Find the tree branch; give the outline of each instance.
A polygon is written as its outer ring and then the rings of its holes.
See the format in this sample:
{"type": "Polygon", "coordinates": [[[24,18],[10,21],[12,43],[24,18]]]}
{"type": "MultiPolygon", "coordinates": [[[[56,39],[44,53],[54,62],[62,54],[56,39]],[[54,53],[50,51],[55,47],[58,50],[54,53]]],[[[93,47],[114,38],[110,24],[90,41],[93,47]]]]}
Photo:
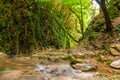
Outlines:
{"type": "Polygon", "coordinates": [[[80,42],[76,40],[76,38],[75,40],[73,36],[68,33],[58,21],[55,17],[54,15],[53,17],[58,24],[65,33],[73,40],[77,43],[78,43],[80,42]]]}

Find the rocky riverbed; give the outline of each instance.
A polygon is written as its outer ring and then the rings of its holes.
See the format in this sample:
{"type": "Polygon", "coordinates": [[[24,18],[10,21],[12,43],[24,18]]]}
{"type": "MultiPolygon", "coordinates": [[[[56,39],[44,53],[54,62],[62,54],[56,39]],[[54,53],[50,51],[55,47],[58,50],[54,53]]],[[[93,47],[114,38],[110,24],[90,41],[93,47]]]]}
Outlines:
{"type": "MultiPolygon", "coordinates": [[[[40,56],[38,57],[36,57],[35,54],[33,56],[29,57],[20,57],[10,58],[6,55],[4,54],[0,54],[1,55],[0,60],[0,80],[120,80],[120,69],[116,69],[112,67],[111,66],[116,63],[114,62],[115,63],[111,63],[112,65],[105,64],[97,61],[96,58],[86,57],[79,59],[81,58],[76,58],[68,54],[67,55],[63,55],[63,53],[59,53],[59,55],[57,54],[53,54],[53,53],[48,55],[48,52],[45,57],[45,53],[43,56],[38,54],[36,54],[40,56]]],[[[120,63],[118,62],[117,62],[118,65],[120,63]]]]}

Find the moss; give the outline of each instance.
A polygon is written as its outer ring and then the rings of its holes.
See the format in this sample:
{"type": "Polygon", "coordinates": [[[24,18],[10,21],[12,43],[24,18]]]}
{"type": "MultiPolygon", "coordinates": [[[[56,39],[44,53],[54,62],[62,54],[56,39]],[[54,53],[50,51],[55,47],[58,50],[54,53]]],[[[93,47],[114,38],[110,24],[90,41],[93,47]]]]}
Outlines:
{"type": "Polygon", "coordinates": [[[0,68],[0,76],[2,74],[5,69],[1,67],[0,68]]]}
{"type": "Polygon", "coordinates": [[[90,54],[85,54],[79,57],[82,59],[84,59],[88,57],[89,55],[90,54]]]}
{"type": "Polygon", "coordinates": [[[72,63],[82,63],[80,61],[76,60],[74,56],[69,55],[65,57],[64,56],[63,60],[66,60],[72,63]]]}
{"type": "Polygon", "coordinates": [[[95,57],[95,59],[99,62],[104,63],[108,65],[114,60],[108,59],[102,59],[100,55],[101,54],[97,54],[95,57]]]}
{"type": "Polygon", "coordinates": [[[70,55],[67,56],[62,59],[67,60],[74,60],[74,57],[70,55]]]}
{"type": "Polygon", "coordinates": [[[104,62],[108,65],[112,63],[114,61],[110,59],[107,59],[102,61],[104,62]]]}
{"type": "Polygon", "coordinates": [[[0,76],[6,72],[7,71],[13,70],[15,68],[13,66],[9,66],[5,67],[4,66],[0,66],[0,76]]]}

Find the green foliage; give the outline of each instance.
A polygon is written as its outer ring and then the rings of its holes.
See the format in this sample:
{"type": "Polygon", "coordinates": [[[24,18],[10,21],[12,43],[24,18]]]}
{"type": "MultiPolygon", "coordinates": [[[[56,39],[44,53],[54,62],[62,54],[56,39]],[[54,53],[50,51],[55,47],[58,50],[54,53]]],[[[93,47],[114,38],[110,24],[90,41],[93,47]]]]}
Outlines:
{"type": "Polygon", "coordinates": [[[119,42],[120,40],[120,23],[117,27],[118,32],[119,42]]]}
{"type": "Polygon", "coordinates": [[[29,1],[23,0],[25,1],[18,0],[8,1],[0,0],[1,1],[0,6],[1,10],[0,15],[0,50],[1,50],[8,54],[9,54],[30,53],[32,50],[37,48],[41,49],[45,49],[50,47],[61,48],[69,48],[73,46],[77,43],[79,43],[79,39],[81,35],[82,35],[86,28],[88,23],[89,23],[89,18],[88,20],[90,9],[91,1],[85,0],[62,0],[61,4],[59,5],[55,5],[55,0],[33,0],[35,1],[27,0],[29,1]]]}
{"type": "Polygon", "coordinates": [[[114,18],[120,15],[118,11],[120,11],[118,9],[120,6],[120,1],[118,0],[111,0],[108,4],[108,11],[111,18],[114,18]]]}
{"type": "Polygon", "coordinates": [[[64,4],[71,5],[80,3],[80,0],[62,0],[62,4],[64,4]]]}
{"type": "Polygon", "coordinates": [[[91,20],[89,19],[92,17],[91,14],[92,10],[91,12],[92,8],[91,7],[92,3],[91,2],[93,1],[89,0],[78,0],[74,1],[72,0],[66,1],[68,0],[62,0],[63,5],[67,5],[70,10],[70,13],[71,11],[74,16],[74,19],[77,21],[75,22],[76,24],[74,28],[76,30],[73,32],[77,32],[75,33],[79,35],[79,38],[75,38],[79,41],[77,42],[82,41],[80,40],[84,38],[84,32],[88,26],[88,24],[89,24],[91,20]],[[82,35],[82,38],[81,37],[82,35]]]}
{"type": "Polygon", "coordinates": [[[77,29],[80,29],[82,32],[82,27],[84,31],[85,30],[90,21],[89,18],[90,20],[91,7],[92,3],[91,5],[91,0],[67,0],[69,1],[65,0],[61,0],[63,1],[63,5],[65,5],[70,6],[68,7],[72,10],[73,14],[75,14],[78,20],[79,24],[77,24],[81,27],[77,29]]]}
{"type": "Polygon", "coordinates": [[[1,8],[0,17],[0,50],[4,51],[6,53],[12,55],[12,54],[29,53],[33,50],[31,49],[41,48],[39,49],[51,47],[62,48],[68,48],[72,46],[70,45],[74,45],[74,43],[67,33],[71,33],[68,31],[70,30],[67,26],[68,21],[67,20],[68,16],[66,19],[64,12],[64,9],[66,12],[66,9],[62,8],[59,12],[52,2],[46,3],[42,3],[45,2],[46,2],[46,0],[42,2],[35,3],[31,1],[27,1],[29,2],[19,0],[17,1],[15,0],[11,1],[13,2],[9,1],[6,2],[2,0],[0,4],[1,8]],[[66,21],[65,25],[64,22],[64,21],[66,21]]]}
{"type": "MultiPolygon", "coordinates": [[[[30,7],[32,8],[28,7],[25,6],[29,6],[29,3],[25,3],[25,1],[17,0],[19,1],[12,0],[14,1],[1,1],[0,5],[2,5],[0,15],[1,19],[0,17],[0,49],[6,53],[9,54],[15,54],[24,53],[28,53],[30,52],[32,47],[34,44],[34,39],[35,39],[34,35],[33,31],[34,33],[34,26],[31,26],[35,24],[32,22],[34,19],[32,10],[35,8],[32,6],[30,7]]],[[[32,3],[31,0],[30,3],[32,3]]]]}

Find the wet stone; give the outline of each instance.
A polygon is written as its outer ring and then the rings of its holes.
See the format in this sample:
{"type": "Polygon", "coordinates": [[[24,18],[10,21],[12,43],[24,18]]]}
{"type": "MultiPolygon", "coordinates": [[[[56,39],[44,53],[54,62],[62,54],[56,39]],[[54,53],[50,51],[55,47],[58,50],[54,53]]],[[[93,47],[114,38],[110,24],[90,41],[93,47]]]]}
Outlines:
{"type": "Polygon", "coordinates": [[[120,59],[114,61],[109,65],[114,68],[120,69],[120,59]]]}
{"type": "Polygon", "coordinates": [[[78,63],[71,66],[74,66],[72,67],[78,70],[85,71],[96,71],[97,69],[98,68],[94,65],[88,64],[82,64],[78,63]]]}
{"type": "Polygon", "coordinates": [[[36,64],[36,68],[33,70],[38,71],[44,71],[46,69],[46,65],[40,64],[36,64]]]}

